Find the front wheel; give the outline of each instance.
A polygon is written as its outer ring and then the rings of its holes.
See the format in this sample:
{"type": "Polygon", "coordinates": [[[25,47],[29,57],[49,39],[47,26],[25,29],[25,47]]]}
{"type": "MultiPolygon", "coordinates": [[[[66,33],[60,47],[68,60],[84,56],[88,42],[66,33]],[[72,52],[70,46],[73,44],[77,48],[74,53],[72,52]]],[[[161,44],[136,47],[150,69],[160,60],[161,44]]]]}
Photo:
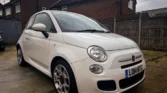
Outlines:
{"type": "Polygon", "coordinates": [[[19,47],[19,49],[17,49],[17,56],[18,64],[23,67],[27,65],[27,64],[24,59],[23,56],[22,51],[19,47]]]}
{"type": "Polygon", "coordinates": [[[57,64],[54,64],[52,73],[53,81],[56,91],[56,93],[78,93],[78,92],[75,79],[73,72],[71,68],[66,62],[67,61],[61,60],[59,60],[55,63],[57,64]]]}

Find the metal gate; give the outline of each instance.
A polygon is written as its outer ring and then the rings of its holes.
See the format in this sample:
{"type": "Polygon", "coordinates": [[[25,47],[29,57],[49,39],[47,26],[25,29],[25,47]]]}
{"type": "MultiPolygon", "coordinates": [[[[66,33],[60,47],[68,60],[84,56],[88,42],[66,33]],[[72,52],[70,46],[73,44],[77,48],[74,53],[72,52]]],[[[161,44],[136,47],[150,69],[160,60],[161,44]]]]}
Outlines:
{"type": "Polygon", "coordinates": [[[22,31],[20,30],[22,30],[21,27],[21,22],[17,20],[4,19],[0,19],[0,31],[2,31],[3,32],[2,37],[3,37],[6,44],[16,44],[16,43],[20,36],[22,31]]]}

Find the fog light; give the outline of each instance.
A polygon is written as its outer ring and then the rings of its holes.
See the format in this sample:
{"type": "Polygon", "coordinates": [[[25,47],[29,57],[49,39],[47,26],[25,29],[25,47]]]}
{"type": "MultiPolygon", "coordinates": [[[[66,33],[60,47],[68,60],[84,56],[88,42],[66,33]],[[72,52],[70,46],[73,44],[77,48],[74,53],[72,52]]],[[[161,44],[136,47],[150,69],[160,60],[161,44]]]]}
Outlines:
{"type": "Polygon", "coordinates": [[[95,74],[99,74],[103,72],[103,67],[99,65],[95,64],[90,66],[90,71],[95,74]]]}

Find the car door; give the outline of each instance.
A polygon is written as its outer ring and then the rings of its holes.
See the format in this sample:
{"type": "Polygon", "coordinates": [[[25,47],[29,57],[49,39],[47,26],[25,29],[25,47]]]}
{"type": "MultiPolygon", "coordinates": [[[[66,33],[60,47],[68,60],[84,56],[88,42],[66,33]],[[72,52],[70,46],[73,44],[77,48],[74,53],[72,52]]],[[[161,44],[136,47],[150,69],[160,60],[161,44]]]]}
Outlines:
{"type": "MultiPolygon", "coordinates": [[[[31,30],[30,33],[29,41],[31,42],[31,48],[30,46],[31,50],[29,51],[30,61],[32,62],[39,66],[44,68],[47,69],[49,68],[49,65],[46,63],[48,63],[49,53],[49,46],[50,40],[44,36],[44,34],[40,31],[31,30]]],[[[46,32],[49,34],[53,34],[51,33],[56,32],[52,21],[48,14],[44,13],[39,13],[41,14],[36,15],[36,17],[34,21],[34,22],[33,26],[34,24],[38,24],[40,23],[45,25],[46,27],[46,32]]]]}
{"type": "Polygon", "coordinates": [[[31,44],[30,45],[29,37],[31,30],[32,29],[30,29],[33,24],[35,17],[34,15],[33,17],[31,17],[23,33],[21,38],[23,39],[21,39],[22,41],[23,46],[22,49],[24,55],[24,59],[27,61],[30,61],[28,60],[29,56],[30,53],[29,52],[31,44]]]}

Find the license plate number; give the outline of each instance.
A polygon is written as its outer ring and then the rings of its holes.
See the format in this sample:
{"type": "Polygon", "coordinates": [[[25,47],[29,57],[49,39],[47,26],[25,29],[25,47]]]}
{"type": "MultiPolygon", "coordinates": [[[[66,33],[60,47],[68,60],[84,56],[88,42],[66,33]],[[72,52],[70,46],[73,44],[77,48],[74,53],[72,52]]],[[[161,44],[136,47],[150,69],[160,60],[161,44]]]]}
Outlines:
{"type": "Polygon", "coordinates": [[[133,76],[143,71],[142,65],[131,69],[125,70],[125,74],[126,78],[132,77],[133,76]]]}

